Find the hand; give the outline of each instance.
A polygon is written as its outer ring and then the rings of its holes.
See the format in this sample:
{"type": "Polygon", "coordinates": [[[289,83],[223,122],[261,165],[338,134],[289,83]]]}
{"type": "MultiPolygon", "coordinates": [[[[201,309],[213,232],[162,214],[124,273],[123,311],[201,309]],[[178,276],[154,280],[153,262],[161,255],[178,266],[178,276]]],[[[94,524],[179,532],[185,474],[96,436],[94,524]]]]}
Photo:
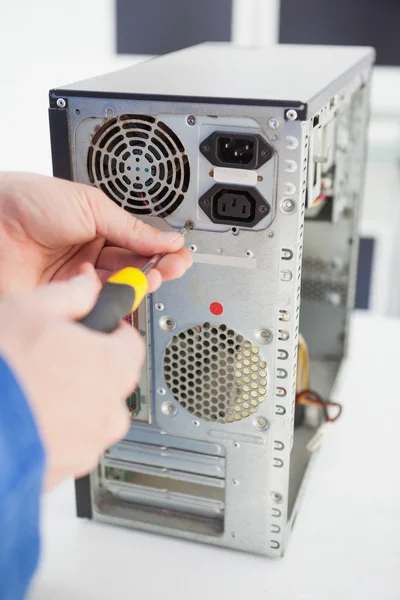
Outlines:
{"type": "Polygon", "coordinates": [[[148,275],[150,293],[158,288],[162,281],[181,277],[192,264],[192,254],[183,246],[185,238],[175,232],[161,233],[156,229],[145,224],[113,203],[105,194],[96,188],[59,179],[30,174],[0,173],[0,294],[24,291],[54,280],[66,280],[80,273],[90,273],[95,268],[99,277],[103,281],[113,272],[127,266],[142,267],[149,256],[163,252],[169,253],[148,275]]]}
{"type": "Polygon", "coordinates": [[[123,323],[113,334],[104,334],[92,331],[73,321],[87,313],[94,305],[100,285],[96,279],[81,275],[68,282],[52,283],[33,292],[8,297],[0,303],[0,353],[8,363],[23,388],[34,415],[46,453],[46,468],[45,487],[49,489],[68,476],[80,476],[93,470],[105,448],[122,438],[128,429],[130,420],[125,401],[138,382],[144,355],[144,344],[140,334],[134,329],[123,323]]]}

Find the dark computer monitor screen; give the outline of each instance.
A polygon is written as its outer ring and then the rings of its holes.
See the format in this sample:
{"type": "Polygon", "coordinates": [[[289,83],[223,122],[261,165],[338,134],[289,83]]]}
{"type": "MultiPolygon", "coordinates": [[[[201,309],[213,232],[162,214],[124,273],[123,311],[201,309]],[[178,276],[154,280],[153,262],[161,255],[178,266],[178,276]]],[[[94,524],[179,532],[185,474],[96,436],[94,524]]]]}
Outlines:
{"type": "Polygon", "coordinates": [[[232,0],[203,0],[196,2],[189,0],[117,0],[116,6],[117,16],[117,53],[130,54],[159,55],[207,41],[231,41],[232,5],[232,0]]]}
{"type": "Polygon", "coordinates": [[[280,29],[279,42],[285,43],[344,45],[364,45],[376,47],[377,52],[377,64],[396,66],[400,65],[400,0],[329,0],[281,0],[280,11],[280,29]]]}

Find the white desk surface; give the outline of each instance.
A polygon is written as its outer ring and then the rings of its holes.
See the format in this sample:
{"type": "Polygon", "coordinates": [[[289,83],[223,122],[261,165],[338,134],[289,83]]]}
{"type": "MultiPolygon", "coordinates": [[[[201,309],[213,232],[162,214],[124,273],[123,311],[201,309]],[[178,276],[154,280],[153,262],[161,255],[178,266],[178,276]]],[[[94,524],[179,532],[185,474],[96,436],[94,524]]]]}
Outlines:
{"type": "Polygon", "coordinates": [[[68,481],[45,499],[43,515],[43,551],[41,567],[30,596],[31,600],[126,600],[130,599],[219,600],[398,600],[400,596],[400,483],[399,470],[400,406],[400,320],[373,317],[360,313],[354,317],[350,356],[341,374],[335,398],[344,404],[343,416],[330,429],[313,469],[285,557],[276,560],[76,519],[73,483],[68,481]]]}

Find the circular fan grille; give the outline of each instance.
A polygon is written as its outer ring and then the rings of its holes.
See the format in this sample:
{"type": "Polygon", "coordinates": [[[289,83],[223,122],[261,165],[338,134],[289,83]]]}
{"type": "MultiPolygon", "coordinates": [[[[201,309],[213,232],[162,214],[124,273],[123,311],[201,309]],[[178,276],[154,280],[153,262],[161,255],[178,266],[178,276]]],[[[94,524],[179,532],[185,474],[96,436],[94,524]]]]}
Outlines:
{"type": "Polygon", "coordinates": [[[164,377],[168,387],[177,402],[192,414],[207,421],[230,423],[241,420],[255,413],[261,403],[265,400],[267,380],[266,363],[260,358],[259,348],[225,325],[216,325],[205,323],[185,330],[173,337],[164,354],[164,377]]]}
{"type": "Polygon", "coordinates": [[[179,138],[166,124],[150,116],[123,114],[109,120],[97,129],[87,154],[87,167],[90,182],[104,191],[113,201],[128,211],[140,215],[151,215],[166,217],[174,212],[180,205],[188,188],[190,179],[190,166],[185,150],[179,138]]]}

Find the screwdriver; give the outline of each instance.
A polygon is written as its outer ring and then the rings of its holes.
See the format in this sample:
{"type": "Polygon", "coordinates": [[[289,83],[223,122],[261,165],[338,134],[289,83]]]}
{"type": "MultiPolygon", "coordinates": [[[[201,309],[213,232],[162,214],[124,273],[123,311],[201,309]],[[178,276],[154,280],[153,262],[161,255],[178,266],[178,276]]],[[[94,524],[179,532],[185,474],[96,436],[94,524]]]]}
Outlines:
{"type": "MultiPolygon", "coordinates": [[[[112,275],[106,282],[100,292],[96,303],[93,309],[82,319],[78,322],[93,330],[106,333],[110,333],[116,329],[120,321],[127,315],[135,312],[146,295],[148,290],[148,283],[146,275],[150,270],[156,266],[159,262],[167,253],[162,253],[153,256],[141,269],[130,267],[125,268],[112,275]]],[[[185,224],[177,233],[185,236],[194,226],[193,221],[188,220],[185,224]]]]}

